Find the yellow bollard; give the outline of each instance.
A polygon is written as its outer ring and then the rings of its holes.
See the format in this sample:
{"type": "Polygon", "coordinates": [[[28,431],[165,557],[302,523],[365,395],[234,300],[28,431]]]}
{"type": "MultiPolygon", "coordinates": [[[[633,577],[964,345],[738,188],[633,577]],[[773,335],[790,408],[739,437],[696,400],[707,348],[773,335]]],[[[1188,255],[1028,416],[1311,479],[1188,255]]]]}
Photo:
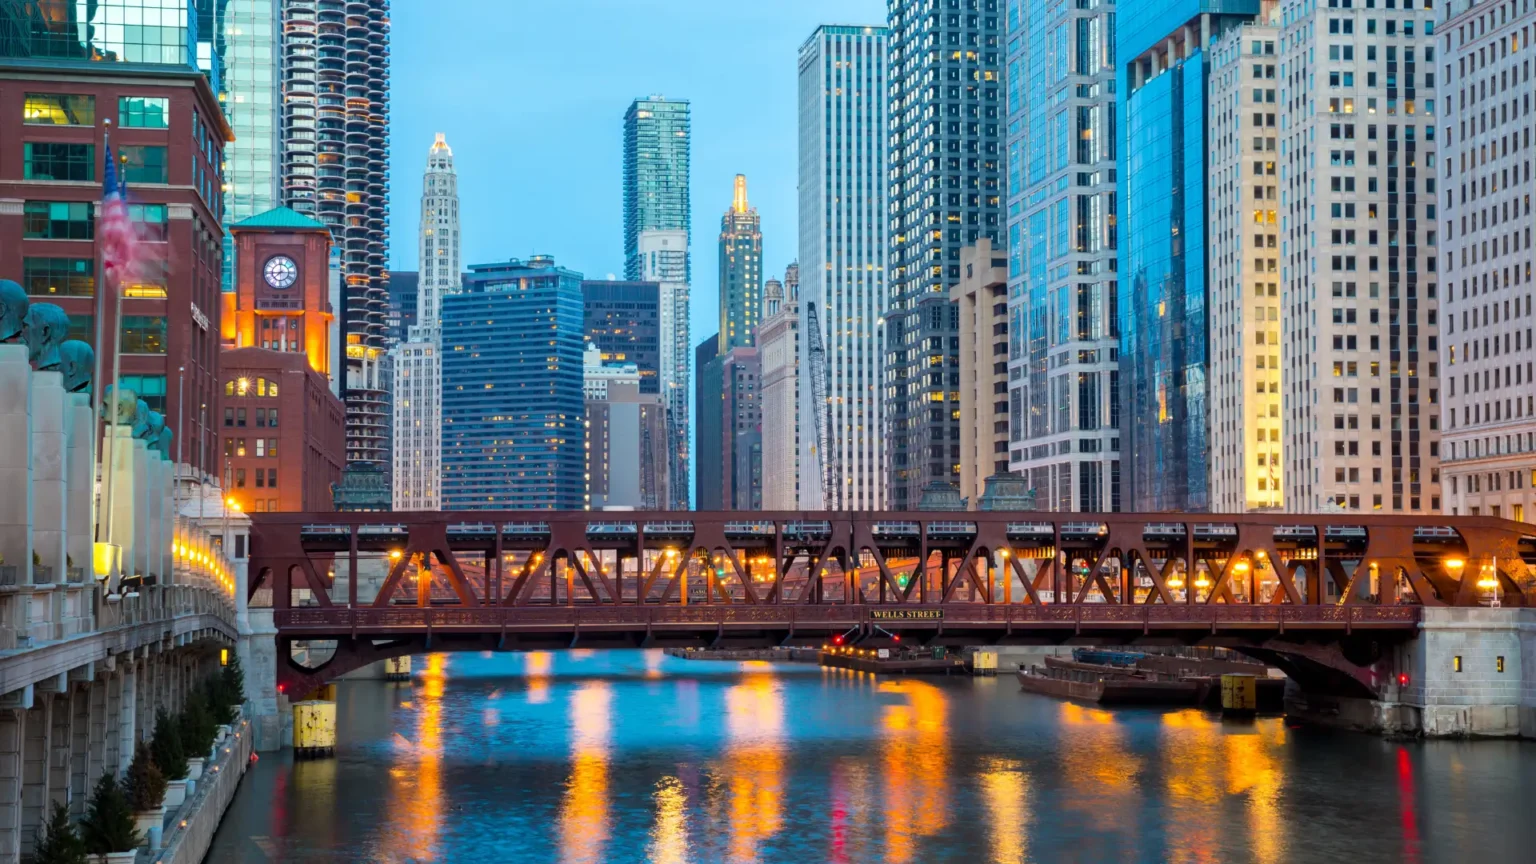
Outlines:
{"type": "Polygon", "coordinates": [[[387,659],[384,668],[384,677],[386,681],[410,681],[412,670],[412,659],[410,655],[387,659]]]}
{"type": "Polygon", "coordinates": [[[1222,674],[1221,680],[1222,713],[1232,715],[1251,715],[1257,712],[1257,689],[1255,676],[1248,674],[1222,674]]]}
{"type": "Polygon", "coordinates": [[[295,756],[302,758],[334,755],[336,737],[336,703],[328,701],[315,700],[297,703],[293,707],[293,726],[295,756]]]}

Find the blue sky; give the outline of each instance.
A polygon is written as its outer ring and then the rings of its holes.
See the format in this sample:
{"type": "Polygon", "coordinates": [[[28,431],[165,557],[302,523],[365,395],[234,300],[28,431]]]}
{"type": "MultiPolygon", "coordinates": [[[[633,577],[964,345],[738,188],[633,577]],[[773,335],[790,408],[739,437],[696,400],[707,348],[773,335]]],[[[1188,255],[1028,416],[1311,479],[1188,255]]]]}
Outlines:
{"type": "Polygon", "coordinates": [[[763,218],[765,276],[779,276],[796,255],[797,49],[819,23],[883,24],[885,0],[396,0],[392,5],[391,133],[391,268],[415,269],[422,174],[433,133],[444,132],[453,150],[459,177],[464,262],[468,265],[544,253],[592,278],[622,273],[622,118],[632,99],[654,93],[692,102],[693,343],[718,330],[717,241],[720,217],[730,204],[733,176],[746,173],[751,201],[763,218]]]}

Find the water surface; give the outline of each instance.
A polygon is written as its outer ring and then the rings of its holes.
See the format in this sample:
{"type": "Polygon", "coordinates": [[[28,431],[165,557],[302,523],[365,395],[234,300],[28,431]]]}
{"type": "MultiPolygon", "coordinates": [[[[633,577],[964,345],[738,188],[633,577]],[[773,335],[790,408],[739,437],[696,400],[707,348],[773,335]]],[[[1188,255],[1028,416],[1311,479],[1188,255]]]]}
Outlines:
{"type": "Polygon", "coordinates": [[[1145,862],[1536,861],[1536,744],[1507,742],[1390,742],[1362,735],[1289,727],[1278,717],[1237,724],[1203,711],[1102,710],[1021,693],[1012,679],[880,678],[811,666],[683,661],[650,650],[419,657],[411,683],[345,682],[339,686],[337,757],[303,763],[270,753],[246,777],[209,854],[209,862],[965,862],[1145,862]]]}

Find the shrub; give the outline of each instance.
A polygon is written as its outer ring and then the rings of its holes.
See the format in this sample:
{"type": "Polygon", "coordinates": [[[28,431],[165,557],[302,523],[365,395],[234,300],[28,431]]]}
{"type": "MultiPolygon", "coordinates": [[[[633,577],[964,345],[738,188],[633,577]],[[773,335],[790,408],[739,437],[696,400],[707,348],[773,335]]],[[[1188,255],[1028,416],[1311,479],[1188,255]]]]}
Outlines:
{"type": "Polygon", "coordinates": [[[55,803],[42,837],[37,844],[33,859],[34,864],[87,864],[87,856],[85,844],[76,831],[69,817],[68,805],[61,801],[55,803]]]}
{"type": "Polygon", "coordinates": [[[104,773],[94,788],[87,814],[81,825],[81,834],[88,854],[96,855],[133,850],[140,844],[141,840],[136,828],[132,810],[126,797],[111,773],[104,773]]]}
{"type": "Polygon", "coordinates": [[[149,745],[141,741],[137,746],[123,782],[123,790],[132,809],[137,812],[155,809],[162,806],[167,785],[166,777],[155,763],[149,745]]]}
{"type": "Polygon", "coordinates": [[[205,757],[212,746],[216,733],[216,724],[210,714],[203,688],[192,688],[178,719],[180,736],[184,749],[195,758],[205,757]]]}
{"type": "Polygon", "coordinates": [[[188,776],[188,765],[185,751],[182,744],[178,722],[162,710],[157,710],[154,734],[151,741],[151,751],[156,765],[167,780],[178,780],[188,776]]]}

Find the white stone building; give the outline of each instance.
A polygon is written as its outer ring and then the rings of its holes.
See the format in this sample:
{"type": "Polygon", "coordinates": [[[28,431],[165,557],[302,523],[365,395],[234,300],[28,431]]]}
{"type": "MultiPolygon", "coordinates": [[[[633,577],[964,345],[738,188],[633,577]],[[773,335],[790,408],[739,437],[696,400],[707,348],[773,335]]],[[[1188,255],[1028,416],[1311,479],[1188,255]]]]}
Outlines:
{"type": "Polygon", "coordinates": [[[784,282],[772,279],[765,284],[763,302],[763,321],[758,334],[758,344],[761,367],[763,510],[800,510],[798,465],[799,445],[799,341],[798,265],[790,264],[784,282]]]}
{"type": "Polygon", "coordinates": [[[1438,512],[1441,508],[1440,457],[1440,396],[1438,194],[1438,111],[1433,8],[1332,7],[1299,0],[1280,4],[1276,106],[1243,106],[1243,118],[1264,114],[1264,135],[1277,134],[1282,336],[1284,507],[1292,512],[1314,512],[1330,501],[1350,511],[1382,513],[1438,512]],[[1278,125],[1268,126],[1272,109],[1278,125]]]}
{"type": "Polygon", "coordinates": [[[690,395],[692,391],[691,364],[690,291],[688,266],[689,238],[687,228],[674,229],[648,229],[640,232],[638,242],[640,269],[638,280],[659,282],[659,320],[660,338],[659,387],[667,412],[668,437],[671,442],[668,487],[671,491],[670,509],[689,510],[689,491],[692,487],[689,472],[690,395]]]}
{"type": "Polygon", "coordinates": [[[424,177],[419,234],[418,319],[407,335],[406,340],[393,349],[393,378],[395,390],[392,496],[395,510],[436,510],[441,508],[441,429],[442,417],[441,308],[442,295],[459,291],[461,241],[456,176],[452,152],[440,132],[430,149],[424,177]]]}
{"type": "Polygon", "coordinates": [[[1440,356],[1446,374],[1442,463],[1445,513],[1501,516],[1519,521],[1536,518],[1536,349],[1533,345],[1533,196],[1536,192],[1532,166],[1536,57],[1529,40],[1536,37],[1536,3],[1451,0],[1439,12],[1435,41],[1439,54],[1434,65],[1442,80],[1439,121],[1443,157],[1440,231],[1444,254],[1445,324],[1440,356]]]}
{"type": "Polygon", "coordinates": [[[1213,511],[1235,513],[1279,508],[1283,504],[1282,470],[1281,285],[1278,214],[1278,119],[1281,114],[1277,26],[1266,21],[1239,26],[1216,38],[1209,51],[1212,67],[1209,83],[1209,261],[1211,504],[1213,511]]]}
{"type": "Polygon", "coordinates": [[[885,508],[887,479],[883,419],[884,312],[887,301],[887,27],[823,25],[802,44],[799,54],[799,157],[800,367],[799,502],[804,509],[875,510],[885,508]],[[811,319],[825,348],[826,404],[814,404],[811,319]],[[827,411],[825,437],[818,435],[817,408],[827,411]],[[833,477],[839,488],[824,490],[825,477],[833,477]]]}

